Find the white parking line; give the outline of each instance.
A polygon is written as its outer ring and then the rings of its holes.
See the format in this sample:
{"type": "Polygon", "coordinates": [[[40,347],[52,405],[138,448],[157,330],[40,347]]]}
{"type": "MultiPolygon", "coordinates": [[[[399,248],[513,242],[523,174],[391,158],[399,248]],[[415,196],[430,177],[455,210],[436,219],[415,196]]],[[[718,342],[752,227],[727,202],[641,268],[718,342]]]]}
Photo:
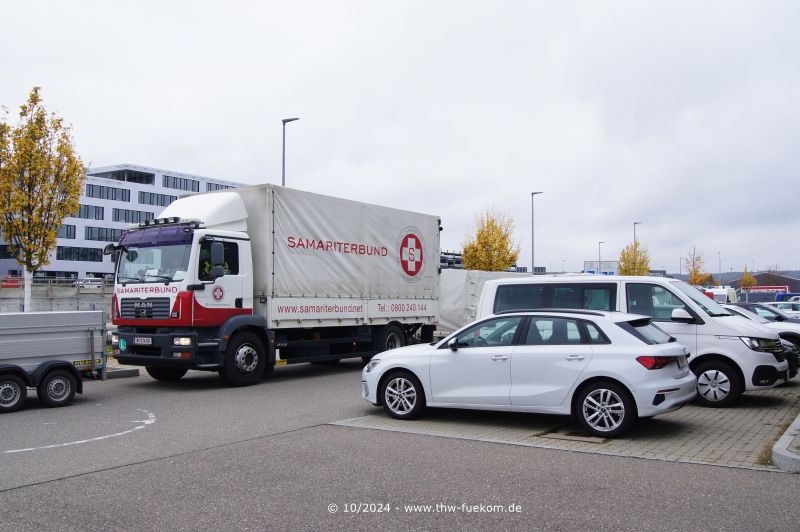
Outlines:
{"type": "Polygon", "coordinates": [[[81,440],[44,446],[10,450],[3,451],[4,454],[20,453],[25,452],[71,446],[92,442],[103,440],[125,435],[144,428],[155,423],[157,417],[152,413],[142,409],[136,409],[146,415],[148,419],[131,421],[131,423],[137,423],[141,424],[122,432],[81,440]]]}

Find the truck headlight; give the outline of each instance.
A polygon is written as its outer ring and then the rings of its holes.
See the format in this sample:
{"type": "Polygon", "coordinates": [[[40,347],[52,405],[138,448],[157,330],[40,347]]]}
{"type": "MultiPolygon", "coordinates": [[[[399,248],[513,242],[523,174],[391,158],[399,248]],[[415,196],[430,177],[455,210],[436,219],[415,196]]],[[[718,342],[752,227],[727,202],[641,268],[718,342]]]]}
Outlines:
{"type": "Polygon", "coordinates": [[[372,371],[381,361],[380,359],[372,359],[367,365],[364,372],[368,373],[372,371]]]}
{"type": "Polygon", "coordinates": [[[192,345],[192,341],[191,337],[174,337],[173,340],[173,345],[176,346],[190,346],[192,345]]]}
{"type": "Polygon", "coordinates": [[[112,346],[117,346],[119,342],[119,338],[117,334],[112,334],[111,337],[111,342],[112,346]]]}

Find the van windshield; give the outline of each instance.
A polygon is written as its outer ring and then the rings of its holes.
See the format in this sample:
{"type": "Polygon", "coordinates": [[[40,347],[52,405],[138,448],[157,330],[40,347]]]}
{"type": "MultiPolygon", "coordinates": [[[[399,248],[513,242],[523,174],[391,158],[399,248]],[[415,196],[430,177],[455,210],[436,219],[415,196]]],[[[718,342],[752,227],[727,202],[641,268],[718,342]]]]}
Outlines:
{"type": "Polygon", "coordinates": [[[722,317],[731,316],[731,313],[725,309],[716,302],[697,289],[697,288],[682,281],[676,281],[671,284],[691,299],[705,311],[710,317],[722,317]]]}

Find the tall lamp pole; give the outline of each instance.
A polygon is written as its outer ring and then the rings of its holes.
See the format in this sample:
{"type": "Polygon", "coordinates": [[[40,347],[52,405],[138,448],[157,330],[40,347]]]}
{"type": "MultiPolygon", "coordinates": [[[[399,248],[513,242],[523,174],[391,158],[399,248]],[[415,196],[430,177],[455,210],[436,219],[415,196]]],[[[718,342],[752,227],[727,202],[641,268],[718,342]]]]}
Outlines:
{"type": "Polygon", "coordinates": [[[544,193],[540,191],[531,193],[532,207],[532,220],[531,243],[531,247],[532,245],[531,251],[532,255],[531,260],[531,274],[535,275],[534,247],[535,240],[534,239],[534,201],[535,195],[542,194],[544,193]]]}
{"type": "Polygon", "coordinates": [[[598,244],[598,267],[597,274],[601,276],[601,244],[606,243],[603,241],[599,241],[598,244]]]}
{"type": "Polygon", "coordinates": [[[640,222],[634,222],[633,225],[633,234],[634,238],[633,240],[635,245],[636,241],[636,226],[643,223],[644,222],[638,221],[640,222]]]}
{"type": "Polygon", "coordinates": [[[285,186],[285,138],[286,124],[293,121],[300,120],[296,117],[294,118],[288,118],[282,119],[283,132],[282,153],[282,186],[285,186]]]}

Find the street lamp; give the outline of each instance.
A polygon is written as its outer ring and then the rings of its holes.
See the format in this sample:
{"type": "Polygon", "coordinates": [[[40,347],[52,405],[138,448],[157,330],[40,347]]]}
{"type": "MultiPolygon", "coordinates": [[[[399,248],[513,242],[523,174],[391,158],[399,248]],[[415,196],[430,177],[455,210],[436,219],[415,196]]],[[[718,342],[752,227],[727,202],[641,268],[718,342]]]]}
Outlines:
{"type": "Polygon", "coordinates": [[[718,266],[720,286],[722,286],[722,277],[721,258],[721,253],[722,252],[718,251],[718,266]]]}
{"type": "Polygon", "coordinates": [[[531,193],[532,207],[532,225],[531,244],[532,246],[531,251],[532,255],[531,260],[531,271],[532,275],[535,275],[534,247],[534,199],[535,195],[544,193],[540,191],[531,193]]]}
{"type": "Polygon", "coordinates": [[[298,120],[300,119],[296,117],[294,118],[288,118],[282,119],[283,131],[282,154],[282,186],[285,186],[285,139],[286,123],[298,120]]]}
{"type": "Polygon", "coordinates": [[[643,223],[644,222],[638,221],[640,222],[634,222],[633,225],[634,245],[636,242],[636,226],[643,223]]]}
{"type": "Polygon", "coordinates": [[[598,265],[597,274],[600,275],[601,273],[601,244],[606,243],[603,241],[599,241],[598,244],[598,265]]]}

